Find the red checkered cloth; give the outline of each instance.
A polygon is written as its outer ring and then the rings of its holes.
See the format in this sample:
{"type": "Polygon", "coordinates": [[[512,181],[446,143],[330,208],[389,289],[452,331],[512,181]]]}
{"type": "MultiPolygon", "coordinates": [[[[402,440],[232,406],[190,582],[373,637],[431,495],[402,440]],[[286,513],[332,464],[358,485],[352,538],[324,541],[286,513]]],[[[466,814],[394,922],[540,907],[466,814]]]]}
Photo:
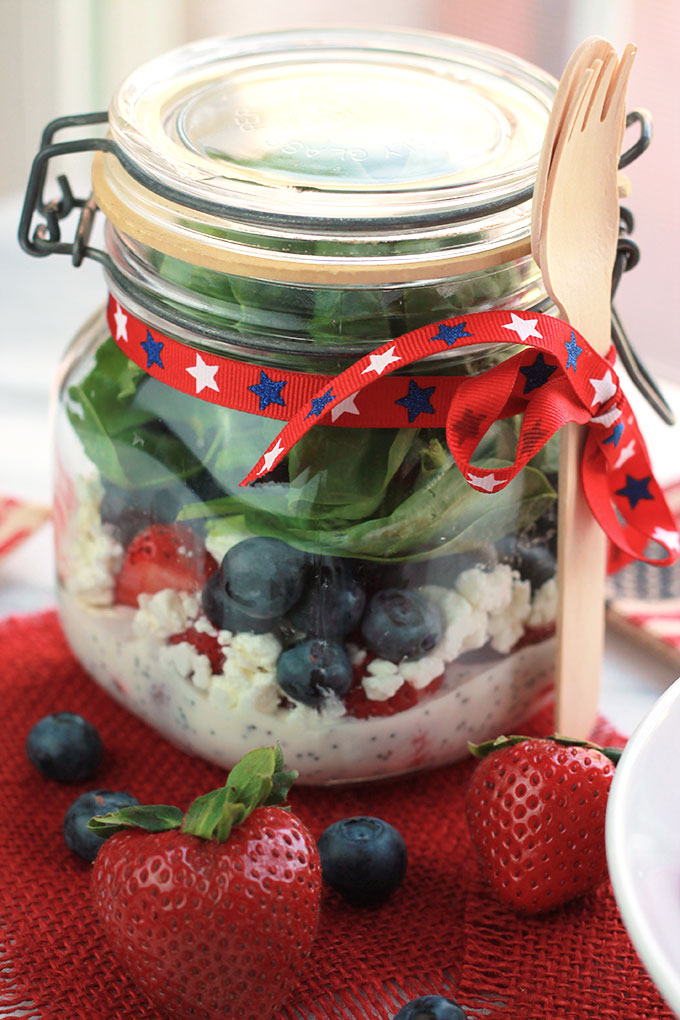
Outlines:
{"type": "MultiPolygon", "coordinates": [[[[457,999],[472,1019],[483,1020],[623,1020],[633,1016],[650,1020],[673,1020],[631,947],[608,883],[590,896],[537,919],[518,918],[493,902],[480,876],[464,821],[464,793],[473,762],[469,761],[396,780],[344,789],[293,788],[292,806],[317,838],[328,824],[342,817],[362,813],[381,816],[403,832],[410,859],[404,882],[385,905],[367,910],[348,906],[334,893],[324,893],[318,939],[296,990],[274,1020],[350,1018],[354,1020],[389,1020],[403,1003],[421,994],[438,993],[457,999]]],[[[61,835],[63,813],[79,793],[96,787],[130,791],[143,802],[164,802],[186,807],[195,796],[224,783],[222,770],[185,755],[109,699],[82,671],[67,648],[54,612],[0,623],[0,875],[0,1018],[22,1005],[26,1020],[160,1020],[160,1014],[133,985],[113,959],[88,897],[91,866],[68,852],[61,835]],[[106,750],[99,772],[89,784],[68,786],[45,780],[27,763],[24,740],[33,724],[46,713],[61,710],[80,712],[98,727],[106,750]]],[[[604,744],[622,743],[622,738],[601,721],[595,735],[604,744]]],[[[532,732],[551,732],[551,719],[533,720],[532,732]]]]}
{"type": "Polygon", "coordinates": [[[30,503],[14,498],[0,496],[0,558],[7,554],[29,537],[51,516],[49,508],[38,504],[30,503]]]}

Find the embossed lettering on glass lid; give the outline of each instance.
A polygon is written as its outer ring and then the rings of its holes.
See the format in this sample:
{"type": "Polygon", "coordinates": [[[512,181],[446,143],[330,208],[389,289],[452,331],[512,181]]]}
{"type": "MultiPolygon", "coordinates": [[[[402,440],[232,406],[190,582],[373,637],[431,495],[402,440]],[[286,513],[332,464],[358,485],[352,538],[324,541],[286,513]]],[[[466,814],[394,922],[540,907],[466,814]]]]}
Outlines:
{"type": "Polygon", "coordinates": [[[190,180],[192,192],[214,202],[269,211],[319,214],[324,193],[332,192],[350,215],[370,216],[379,192],[381,206],[398,212],[408,206],[461,202],[490,189],[518,191],[532,182],[554,88],[551,76],[501,51],[445,36],[371,31],[309,30],[261,37],[258,49],[252,37],[195,44],[150,63],[129,78],[114,101],[111,120],[112,134],[129,155],[160,181],[176,187],[190,180]]]}

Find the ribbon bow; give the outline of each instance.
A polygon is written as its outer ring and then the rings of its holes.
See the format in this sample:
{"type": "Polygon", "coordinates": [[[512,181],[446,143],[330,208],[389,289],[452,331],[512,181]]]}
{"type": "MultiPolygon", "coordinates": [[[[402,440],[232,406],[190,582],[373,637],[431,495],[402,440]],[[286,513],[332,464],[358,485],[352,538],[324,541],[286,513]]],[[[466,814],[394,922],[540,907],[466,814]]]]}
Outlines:
{"type": "Polygon", "coordinates": [[[421,415],[436,415],[436,400],[447,399],[446,434],[451,455],[470,486],[490,494],[504,488],[559,429],[570,421],[589,427],[581,465],[582,484],[593,515],[625,558],[670,566],[680,556],[680,535],[652,470],[642,434],[614,371],[614,348],[603,358],[571,326],[554,316],[497,310],[448,319],[408,332],[369,353],[306,399],[240,484],[245,485],[271,471],[309,429],[343,407],[357,414],[356,402],[363,390],[396,370],[434,354],[473,345],[515,342],[525,346],[518,354],[475,376],[463,378],[437,376],[410,378],[407,393],[394,401],[394,388],[376,387],[371,395],[371,417],[382,416],[384,426],[395,426],[395,404],[408,414],[409,425],[421,415]],[[471,460],[482,437],[496,420],[523,414],[515,460],[509,467],[491,470],[475,467],[471,460]],[[650,541],[660,544],[667,555],[657,558],[647,554],[650,541]]]}

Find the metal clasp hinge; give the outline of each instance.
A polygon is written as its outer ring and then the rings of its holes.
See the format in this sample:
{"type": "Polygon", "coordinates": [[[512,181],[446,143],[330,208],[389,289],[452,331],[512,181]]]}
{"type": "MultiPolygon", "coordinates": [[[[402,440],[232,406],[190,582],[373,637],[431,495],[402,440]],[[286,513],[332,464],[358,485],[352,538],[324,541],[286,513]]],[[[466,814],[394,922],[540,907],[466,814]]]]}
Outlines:
{"type": "Polygon", "coordinates": [[[36,257],[44,257],[51,254],[68,254],[75,266],[80,265],[85,257],[92,258],[108,266],[110,262],[107,252],[88,246],[97,207],[93,197],[75,197],[67,176],[61,174],[56,178],[62,195],[49,201],[45,200],[44,190],[49,162],[55,157],[91,151],[115,152],[114,143],[108,138],[89,137],[70,141],[54,142],[54,136],[61,130],[88,125],[108,124],[108,112],[102,112],[62,117],[49,123],[43,133],[39,150],[31,166],[18,232],[19,243],[25,252],[36,257]],[[78,207],[81,211],[73,242],[63,241],[61,235],[61,221],[67,218],[78,207]],[[34,218],[37,213],[44,218],[31,233],[34,218]]]}

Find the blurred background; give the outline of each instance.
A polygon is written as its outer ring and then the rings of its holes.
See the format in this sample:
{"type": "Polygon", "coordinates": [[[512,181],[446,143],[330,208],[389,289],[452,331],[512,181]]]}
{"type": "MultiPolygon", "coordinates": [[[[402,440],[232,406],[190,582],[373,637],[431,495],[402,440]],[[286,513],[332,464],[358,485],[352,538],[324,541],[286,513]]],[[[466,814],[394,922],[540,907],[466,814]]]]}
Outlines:
{"type": "MultiPolygon", "coordinates": [[[[639,46],[629,90],[629,106],[643,106],[653,113],[656,134],[650,150],[629,169],[633,190],[628,203],[636,218],[635,238],[643,251],[640,265],[622,283],[618,304],[630,335],[653,369],[663,376],[680,380],[680,349],[676,329],[666,327],[666,304],[676,290],[680,266],[680,193],[676,183],[680,156],[680,118],[676,109],[680,92],[680,3],[676,0],[455,0],[273,0],[71,0],[0,0],[0,125],[5,142],[0,167],[0,202],[15,209],[43,126],[54,116],[107,108],[112,94],[126,74],[147,59],[185,42],[215,34],[234,34],[307,24],[342,23],[417,27],[471,37],[512,51],[559,76],[573,48],[588,34],[605,35],[620,50],[630,40],[639,46]]],[[[2,260],[25,258],[7,236],[4,216],[2,260]]],[[[34,274],[36,282],[57,260],[34,274]]]]}
{"type": "Polygon", "coordinates": [[[330,23],[406,26],[469,36],[514,52],[559,76],[573,48],[589,34],[605,35],[619,50],[630,40],[640,46],[629,89],[629,105],[645,107],[654,113],[655,135],[651,149],[630,170],[633,189],[629,204],[636,218],[635,237],[642,249],[641,265],[623,282],[618,303],[631,336],[656,372],[680,380],[680,357],[677,330],[665,328],[665,303],[676,289],[680,264],[680,194],[676,183],[680,154],[680,118],[677,111],[680,80],[680,5],[677,0],[503,0],[287,0],[87,0],[0,0],[0,124],[5,142],[0,168],[0,199],[20,192],[43,125],[54,116],[105,108],[123,76],[147,59],[185,42],[215,34],[235,34],[275,28],[330,23]]]}

